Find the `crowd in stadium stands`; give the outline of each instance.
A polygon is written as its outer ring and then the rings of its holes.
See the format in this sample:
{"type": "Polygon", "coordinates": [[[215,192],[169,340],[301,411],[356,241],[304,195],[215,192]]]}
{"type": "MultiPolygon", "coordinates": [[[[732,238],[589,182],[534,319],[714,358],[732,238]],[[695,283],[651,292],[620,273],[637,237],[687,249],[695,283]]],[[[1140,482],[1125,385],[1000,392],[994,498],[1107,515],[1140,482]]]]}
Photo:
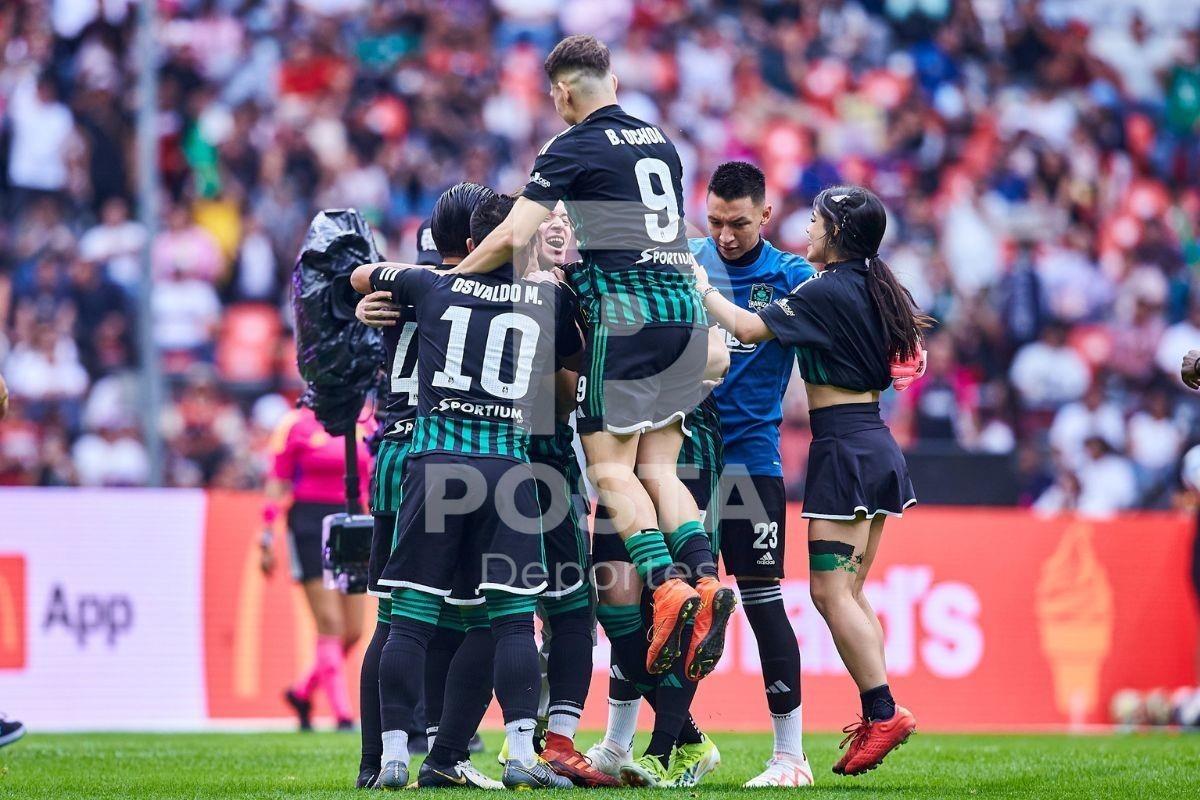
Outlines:
{"type": "MultiPolygon", "coordinates": [[[[298,390],[289,329],[288,275],[308,220],[318,207],[353,206],[365,213],[392,258],[413,255],[413,231],[444,187],[464,178],[504,189],[522,185],[539,146],[562,127],[548,100],[542,58],[560,35],[588,31],[609,42],[625,108],[667,129],[686,164],[690,220],[703,221],[704,183],[713,166],[730,158],[750,159],[765,169],[775,210],[770,239],[802,253],[811,199],[834,181],[868,184],[886,201],[893,224],[882,252],[940,326],[929,341],[929,374],[908,393],[883,397],[890,424],[909,450],[1010,453],[1020,475],[1023,502],[1048,510],[1168,506],[1179,455],[1200,428],[1200,414],[1176,377],[1181,353],[1200,344],[1200,242],[1200,33],[1197,1],[825,0],[802,2],[706,0],[161,0],[158,158],[163,179],[161,229],[152,245],[152,329],[170,382],[164,430],[169,484],[252,488],[262,482],[264,441],[298,390]]],[[[0,484],[136,485],[145,481],[135,302],[145,230],[136,220],[137,5],[127,0],[14,0],[0,7],[0,367],[10,384],[15,417],[0,428],[0,484]]],[[[808,437],[802,390],[792,385],[784,436],[789,482],[797,484],[808,437]]]]}

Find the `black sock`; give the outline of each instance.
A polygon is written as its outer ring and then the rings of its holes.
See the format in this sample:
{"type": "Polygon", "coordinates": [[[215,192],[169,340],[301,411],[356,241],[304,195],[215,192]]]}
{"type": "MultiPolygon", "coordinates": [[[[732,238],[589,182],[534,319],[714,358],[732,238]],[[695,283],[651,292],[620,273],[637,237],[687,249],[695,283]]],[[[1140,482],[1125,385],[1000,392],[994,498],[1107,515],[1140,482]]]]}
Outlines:
{"type": "MultiPolygon", "coordinates": [[[[681,731],[689,717],[690,706],[696,693],[697,683],[687,679],[684,670],[685,659],[680,658],[668,673],[658,677],[654,704],[655,716],[651,742],[645,753],[661,758],[665,765],[680,736],[681,731]]],[[[691,641],[692,626],[688,625],[683,634],[681,644],[685,653],[691,641]]]]}
{"type": "Polygon", "coordinates": [[[633,683],[625,678],[624,673],[615,662],[610,670],[608,695],[610,699],[620,702],[632,701],[642,696],[633,683]]]}
{"type": "Polygon", "coordinates": [[[548,656],[549,715],[552,725],[556,715],[563,714],[574,716],[577,720],[581,714],[590,686],[593,661],[592,620],[592,610],[590,605],[570,611],[549,616],[551,635],[548,656]]]}
{"type": "Polygon", "coordinates": [[[696,723],[693,717],[689,714],[681,727],[677,740],[677,744],[682,745],[693,744],[697,744],[703,741],[703,735],[696,723]]]}
{"type": "Polygon", "coordinates": [[[424,718],[417,721],[422,724],[421,732],[427,735],[436,735],[438,724],[442,714],[450,665],[465,636],[464,632],[439,624],[427,651],[424,678],[424,718]]]}
{"type": "Polygon", "coordinates": [[[717,577],[717,571],[711,541],[706,534],[687,537],[673,554],[676,561],[684,566],[684,573],[692,583],[703,577],[717,577]]]}
{"type": "Polygon", "coordinates": [[[776,582],[738,580],[738,586],[742,606],[756,639],[769,709],[772,714],[783,715],[795,710],[801,703],[801,664],[798,643],[783,603],[780,584],[776,582]]]}
{"type": "Polygon", "coordinates": [[[360,771],[368,768],[378,770],[381,766],[382,746],[380,712],[379,673],[380,658],[390,630],[390,624],[378,620],[372,637],[364,653],[360,674],[360,704],[361,746],[360,771]]]}
{"type": "Polygon", "coordinates": [[[438,731],[429,758],[435,764],[449,766],[469,757],[469,741],[478,728],[492,697],[495,646],[490,628],[477,628],[469,631],[451,661],[445,681],[445,700],[438,725],[438,731]]]}
{"type": "Polygon", "coordinates": [[[541,677],[540,664],[534,632],[533,612],[520,612],[492,619],[491,628],[495,646],[494,681],[496,698],[501,706],[506,724],[520,720],[537,718],[541,677]]]}
{"type": "Polygon", "coordinates": [[[893,717],[895,713],[895,703],[887,683],[861,693],[862,715],[870,721],[880,721],[887,720],[893,717]]]}
{"type": "Polygon", "coordinates": [[[400,616],[393,616],[389,634],[379,662],[379,684],[382,731],[402,730],[408,731],[413,729],[413,715],[421,694],[424,674],[424,666],[428,645],[435,632],[435,625],[400,616]]]}

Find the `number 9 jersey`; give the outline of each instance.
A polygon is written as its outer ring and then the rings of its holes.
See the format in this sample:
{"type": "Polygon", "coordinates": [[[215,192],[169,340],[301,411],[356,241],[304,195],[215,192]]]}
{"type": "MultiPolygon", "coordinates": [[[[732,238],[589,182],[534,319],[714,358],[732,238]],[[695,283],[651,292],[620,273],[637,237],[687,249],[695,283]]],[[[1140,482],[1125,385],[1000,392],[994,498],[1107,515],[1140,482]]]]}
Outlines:
{"type": "Polygon", "coordinates": [[[705,324],[707,317],[696,293],[683,218],[682,166],[674,145],[658,127],[631,116],[616,104],[598,109],[583,120],[550,140],[539,154],[522,196],[551,209],[561,200],[571,218],[589,287],[580,291],[585,313],[592,322],[614,327],[705,324]]]}
{"type": "Polygon", "coordinates": [[[442,452],[497,456],[528,461],[528,435],[555,432],[553,375],[563,360],[578,353],[582,346],[571,291],[551,280],[514,280],[508,265],[490,274],[471,277],[419,268],[379,267],[371,274],[371,289],[391,291],[394,304],[411,307],[417,336],[417,416],[409,455],[442,452]]]}

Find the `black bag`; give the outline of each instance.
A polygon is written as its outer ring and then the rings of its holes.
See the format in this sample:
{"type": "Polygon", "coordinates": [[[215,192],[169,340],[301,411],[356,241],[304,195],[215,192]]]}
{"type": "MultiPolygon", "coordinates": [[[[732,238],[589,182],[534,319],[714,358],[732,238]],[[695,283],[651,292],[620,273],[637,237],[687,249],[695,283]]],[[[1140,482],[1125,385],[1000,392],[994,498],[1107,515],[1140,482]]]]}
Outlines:
{"type": "Polygon", "coordinates": [[[354,435],[357,420],[368,392],[372,389],[384,352],[382,337],[378,330],[359,323],[353,313],[360,297],[349,284],[350,273],[359,265],[382,260],[368,225],[354,208],[319,211],[310,224],[292,275],[298,369],[308,385],[299,402],[311,409],[330,435],[354,435]]]}

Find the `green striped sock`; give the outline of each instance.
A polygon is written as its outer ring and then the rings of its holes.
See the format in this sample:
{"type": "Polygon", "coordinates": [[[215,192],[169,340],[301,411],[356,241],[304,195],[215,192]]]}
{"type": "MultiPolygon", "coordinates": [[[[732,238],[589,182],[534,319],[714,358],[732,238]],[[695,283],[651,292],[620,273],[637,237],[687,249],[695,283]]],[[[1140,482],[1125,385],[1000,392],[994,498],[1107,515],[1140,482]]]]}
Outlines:
{"type": "Polygon", "coordinates": [[[495,620],[505,616],[516,614],[532,613],[536,610],[537,595],[523,595],[493,590],[485,590],[486,602],[486,612],[489,620],[495,620]]]}
{"type": "Polygon", "coordinates": [[[484,604],[475,604],[477,605],[459,606],[463,626],[466,631],[490,627],[486,605],[484,604]]]}
{"type": "Polygon", "coordinates": [[[437,623],[437,627],[459,632],[465,632],[466,629],[460,611],[460,607],[447,603],[443,602],[437,623]]]}
{"type": "Polygon", "coordinates": [[[707,534],[702,523],[698,521],[690,521],[685,523],[667,537],[666,537],[672,557],[677,560],[680,553],[686,543],[691,539],[697,536],[703,536],[707,538],[707,534]]]}
{"type": "Polygon", "coordinates": [[[625,540],[626,549],[635,566],[636,571],[647,586],[653,588],[664,578],[673,576],[655,574],[670,570],[674,562],[661,531],[650,529],[634,534],[625,540]],[[661,580],[654,580],[657,576],[661,580]]]}
{"type": "Polygon", "coordinates": [[[565,596],[552,598],[544,597],[542,601],[548,616],[552,617],[587,607],[592,603],[590,588],[587,584],[584,584],[565,596]]]}
{"type": "Polygon", "coordinates": [[[597,618],[606,635],[610,640],[632,634],[642,627],[641,605],[614,606],[600,605],[597,608],[597,618]]]}
{"type": "Polygon", "coordinates": [[[417,621],[433,625],[437,624],[443,604],[442,598],[437,595],[409,588],[399,588],[392,591],[392,615],[404,617],[417,621]]]}

